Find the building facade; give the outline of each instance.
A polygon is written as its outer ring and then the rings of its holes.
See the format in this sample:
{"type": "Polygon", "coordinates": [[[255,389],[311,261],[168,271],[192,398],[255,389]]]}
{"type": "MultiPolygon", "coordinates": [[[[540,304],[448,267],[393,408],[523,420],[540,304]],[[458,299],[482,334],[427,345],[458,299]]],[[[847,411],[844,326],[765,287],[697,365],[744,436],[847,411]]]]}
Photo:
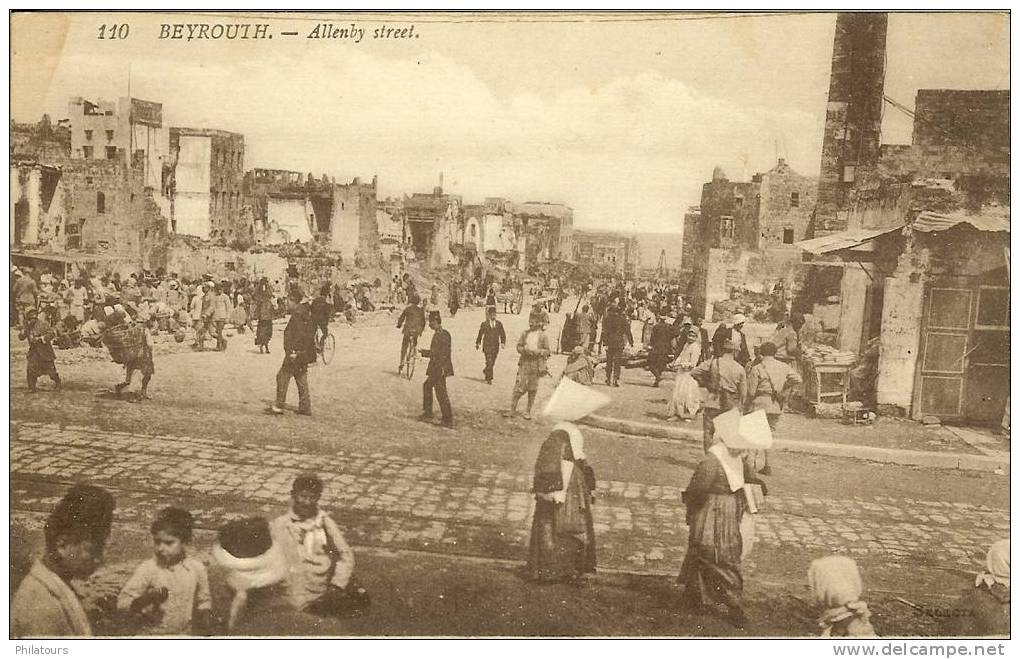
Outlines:
{"type": "Polygon", "coordinates": [[[225,244],[249,244],[254,242],[254,229],[249,214],[243,213],[244,155],[244,135],[220,130],[174,127],[169,130],[170,155],[167,175],[164,180],[165,190],[172,201],[171,228],[173,233],[192,236],[225,244]]]}
{"type": "Polygon", "coordinates": [[[580,230],[574,230],[572,237],[572,262],[585,265],[598,265],[610,268],[623,277],[631,279],[635,277],[640,267],[640,252],[637,237],[609,232],[599,232],[580,230]]]}
{"type": "Polygon", "coordinates": [[[94,102],[75,96],[69,101],[68,110],[71,134],[70,154],[73,159],[94,160],[108,160],[119,159],[125,162],[140,160],[143,164],[143,185],[154,190],[161,190],[164,165],[169,153],[168,133],[162,121],[162,104],[123,96],[116,102],[101,100],[94,102]]]}
{"type": "Polygon", "coordinates": [[[767,172],[755,174],[748,182],[730,181],[721,168],[716,167],[711,181],[704,183],[700,207],[685,214],[682,266],[685,280],[698,313],[711,320],[715,303],[729,299],[735,291],[768,293],[779,283],[784,288],[792,285],[802,254],[793,244],[805,237],[809,229],[816,199],[818,179],[800,175],[781,158],[776,165],[767,172]]]}
{"type": "MultiPolygon", "coordinates": [[[[825,264],[809,268],[812,273],[824,270],[833,276],[817,277],[799,293],[798,306],[807,312],[834,305],[838,348],[857,352],[874,340],[878,346],[878,370],[873,398],[880,411],[920,419],[930,415],[946,421],[998,425],[1009,397],[1009,315],[1009,91],[920,90],[915,99],[913,142],[908,145],[881,145],[876,156],[859,166],[843,191],[840,221],[845,230],[800,242],[798,247],[825,264]]],[[[874,39],[852,53],[863,62],[833,61],[833,77],[848,67],[870,72],[869,98],[882,98],[882,79],[873,63],[885,59],[885,40],[874,39]]],[[[884,25],[882,18],[873,18],[874,25],[884,25]]],[[[824,184],[818,184],[821,205],[824,184]]],[[[837,29],[837,54],[841,34],[837,29]]]]}

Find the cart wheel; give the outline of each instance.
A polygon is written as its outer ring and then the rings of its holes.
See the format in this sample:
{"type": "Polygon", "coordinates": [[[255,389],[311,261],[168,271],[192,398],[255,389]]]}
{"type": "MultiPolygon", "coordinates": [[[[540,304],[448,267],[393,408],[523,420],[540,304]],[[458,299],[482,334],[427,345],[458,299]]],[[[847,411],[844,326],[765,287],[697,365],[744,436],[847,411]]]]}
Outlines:
{"type": "Polygon", "coordinates": [[[327,365],[331,363],[335,353],[335,339],[331,332],[325,336],[320,354],[323,364],[327,365]]]}

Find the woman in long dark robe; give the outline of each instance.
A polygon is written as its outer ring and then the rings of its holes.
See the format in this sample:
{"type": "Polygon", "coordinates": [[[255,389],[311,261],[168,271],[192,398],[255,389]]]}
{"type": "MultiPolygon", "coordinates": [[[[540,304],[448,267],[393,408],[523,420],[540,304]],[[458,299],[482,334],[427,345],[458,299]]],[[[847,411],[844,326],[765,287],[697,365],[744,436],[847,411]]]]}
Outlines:
{"type": "Polygon", "coordinates": [[[572,423],[559,423],[542,445],[536,464],[533,487],[536,503],[531,534],[527,572],[529,579],[537,581],[574,581],[583,574],[595,572],[596,561],[592,506],[595,483],[594,472],[585,460],[581,433],[572,423]]]}
{"type": "Polygon", "coordinates": [[[741,602],[743,583],[740,564],[743,546],[740,529],[741,520],[747,506],[743,486],[747,482],[761,485],[764,493],[765,485],[741,457],[744,451],[729,448],[721,441],[715,445],[698,465],[682,497],[687,508],[686,518],[689,529],[688,549],[678,579],[684,585],[683,604],[685,608],[696,609],[711,601],[727,606],[729,620],[739,628],[747,621],[741,602]]]}
{"type": "Polygon", "coordinates": [[[274,311],[271,291],[267,279],[263,278],[259,283],[255,293],[255,298],[253,314],[257,322],[255,344],[261,352],[269,353],[269,347],[273,333],[273,325],[274,311]]]}

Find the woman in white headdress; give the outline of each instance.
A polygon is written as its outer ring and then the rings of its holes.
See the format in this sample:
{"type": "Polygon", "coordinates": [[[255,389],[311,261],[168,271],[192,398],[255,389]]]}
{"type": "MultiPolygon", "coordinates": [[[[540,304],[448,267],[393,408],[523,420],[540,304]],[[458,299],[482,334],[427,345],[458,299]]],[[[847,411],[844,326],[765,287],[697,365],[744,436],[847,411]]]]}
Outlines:
{"type": "Polygon", "coordinates": [[[530,579],[538,581],[573,581],[583,574],[596,572],[595,543],[592,508],[595,479],[593,469],[587,464],[583,448],[583,438],[578,428],[571,423],[561,423],[556,426],[543,444],[536,462],[533,486],[536,504],[532,527],[527,571],[530,579]]]}
{"type": "Polygon", "coordinates": [[[688,549],[677,581],[685,586],[682,601],[683,608],[695,610],[710,602],[725,604],[730,622],[740,628],[747,619],[741,601],[743,584],[741,568],[744,541],[741,534],[741,521],[748,508],[744,487],[746,483],[759,484],[766,493],[765,483],[758,478],[742,459],[748,448],[761,448],[753,441],[741,435],[738,427],[740,420],[739,412],[731,411],[717,417],[716,434],[721,440],[711,447],[705,457],[698,465],[682,497],[687,509],[686,517],[689,530],[688,549]]]}
{"type": "Polygon", "coordinates": [[[583,436],[577,426],[569,422],[587,415],[608,401],[605,395],[564,378],[545,408],[545,414],[560,420],[542,445],[535,467],[533,487],[536,503],[531,533],[527,570],[528,578],[537,581],[574,581],[584,574],[595,572],[596,562],[594,529],[592,511],[595,487],[595,474],[586,459],[583,436]]]}
{"type": "Polygon", "coordinates": [[[862,598],[863,584],[856,562],[849,557],[837,555],[832,555],[812,561],[808,573],[808,582],[816,604],[823,609],[817,621],[823,637],[873,637],[877,636],[870,622],[870,612],[866,603],[862,598]]]}
{"type": "Polygon", "coordinates": [[[952,615],[944,618],[940,631],[945,636],[1010,636],[1010,540],[1004,539],[993,543],[989,549],[986,558],[986,569],[976,577],[974,587],[968,589],[951,608],[952,615]]]}

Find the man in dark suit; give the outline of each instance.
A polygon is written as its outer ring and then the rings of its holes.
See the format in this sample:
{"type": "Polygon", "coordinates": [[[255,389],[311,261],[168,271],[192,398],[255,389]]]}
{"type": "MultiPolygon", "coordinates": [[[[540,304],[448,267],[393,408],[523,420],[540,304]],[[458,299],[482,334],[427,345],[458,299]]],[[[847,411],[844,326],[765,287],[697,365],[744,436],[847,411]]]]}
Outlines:
{"type": "Polygon", "coordinates": [[[441,411],[441,426],[449,428],[453,428],[453,416],[446,385],[446,377],[454,375],[451,357],[452,351],[452,340],[449,332],[442,328],[440,315],[438,311],[430,311],[428,317],[429,326],[434,332],[430,348],[427,355],[430,359],[426,372],[426,377],[423,387],[423,413],[420,419],[430,422],[433,418],[433,389],[441,411]]]}
{"type": "Polygon", "coordinates": [[[617,388],[623,359],[623,354],[626,343],[633,346],[634,342],[628,319],[617,305],[611,305],[606,313],[603,325],[601,342],[606,348],[606,384],[617,388]]]}
{"type": "Polygon", "coordinates": [[[500,349],[506,345],[506,337],[504,329],[500,321],[496,320],[496,307],[489,307],[486,312],[486,319],[480,326],[476,340],[476,350],[481,348],[485,359],[485,366],[483,372],[486,383],[491,385],[493,377],[493,368],[500,349]]]}
{"type": "Polygon", "coordinates": [[[296,381],[299,397],[298,414],[311,416],[311,405],[307,374],[308,365],[315,362],[317,358],[315,335],[315,327],[307,304],[302,303],[299,295],[291,300],[291,316],[284,333],[284,359],[277,375],[277,390],[275,403],[269,410],[275,414],[282,414],[291,378],[296,381]]]}

